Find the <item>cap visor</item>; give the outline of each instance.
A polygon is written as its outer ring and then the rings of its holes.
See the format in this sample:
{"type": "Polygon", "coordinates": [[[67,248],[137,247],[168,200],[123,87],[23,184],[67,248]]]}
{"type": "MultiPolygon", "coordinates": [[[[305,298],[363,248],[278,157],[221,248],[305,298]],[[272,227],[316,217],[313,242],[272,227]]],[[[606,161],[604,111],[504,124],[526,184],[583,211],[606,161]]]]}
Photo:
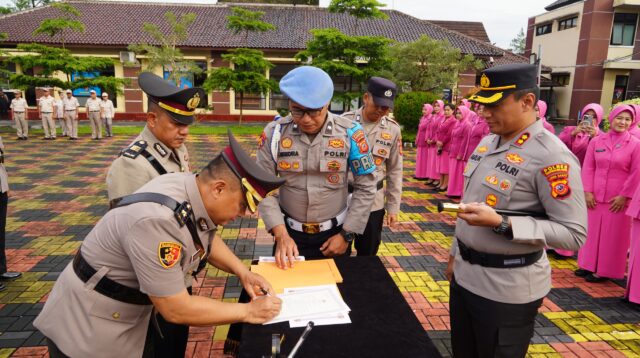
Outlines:
{"type": "Polygon", "coordinates": [[[382,107],[386,107],[393,108],[394,104],[394,103],[393,99],[389,98],[372,96],[374,103],[378,106],[382,107]]]}
{"type": "Polygon", "coordinates": [[[502,91],[498,92],[494,91],[480,91],[472,96],[467,100],[478,103],[486,105],[496,105],[509,95],[512,91],[502,91]]]}
{"type": "Polygon", "coordinates": [[[189,125],[193,124],[195,120],[195,116],[186,116],[174,113],[171,112],[163,109],[166,113],[168,113],[173,120],[181,124],[189,125]]]}

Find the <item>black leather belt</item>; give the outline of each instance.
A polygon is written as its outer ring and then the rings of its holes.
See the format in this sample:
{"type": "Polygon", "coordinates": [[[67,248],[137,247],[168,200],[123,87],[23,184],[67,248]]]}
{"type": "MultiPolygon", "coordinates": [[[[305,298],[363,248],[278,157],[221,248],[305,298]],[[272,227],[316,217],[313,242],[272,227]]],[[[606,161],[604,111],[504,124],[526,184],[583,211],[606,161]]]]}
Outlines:
{"type": "Polygon", "coordinates": [[[498,268],[515,268],[528,266],[533,264],[539,260],[542,256],[543,252],[542,250],[528,254],[514,255],[491,254],[478,251],[468,247],[457,238],[458,247],[460,255],[467,262],[485,267],[498,268]]]}
{"type": "MultiPolygon", "coordinates": [[[[376,183],[376,187],[377,191],[383,189],[384,185],[384,180],[381,180],[376,183]]],[[[348,193],[353,193],[354,189],[354,188],[351,182],[350,184],[349,182],[348,187],[348,193]]]]}
{"type": "Polygon", "coordinates": [[[70,110],[66,110],[64,111],[71,112],[75,112],[76,110],[77,109],[72,109],[70,110]]]}
{"type": "Polygon", "coordinates": [[[43,114],[52,114],[52,112],[40,112],[43,114]]]}
{"type": "MultiPolygon", "coordinates": [[[[118,283],[104,276],[94,287],[95,291],[103,295],[118,301],[131,304],[140,305],[151,305],[152,303],[147,295],[136,289],[118,283]]],[[[73,268],[75,273],[85,284],[89,279],[95,275],[97,271],[86,262],[79,250],[75,256],[73,262],[73,268]]]]}

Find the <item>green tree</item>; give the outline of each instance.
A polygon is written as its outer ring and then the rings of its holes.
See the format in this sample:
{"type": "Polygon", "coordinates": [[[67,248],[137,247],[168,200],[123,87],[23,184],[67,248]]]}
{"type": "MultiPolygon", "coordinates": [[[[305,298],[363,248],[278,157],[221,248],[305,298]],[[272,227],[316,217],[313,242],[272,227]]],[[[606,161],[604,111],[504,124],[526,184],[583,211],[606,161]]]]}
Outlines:
{"type": "Polygon", "coordinates": [[[14,10],[13,8],[6,6],[0,6],[0,15],[4,15],[12,13],[14,10]]]}
{"type": "Polygon", "coordinates": [[[271,91],[277,90],[278,86],[276,82],[265,77],[266,71],[274,66],[266,60],[262,51],[244,48],[231,50],[228,54],[221,55],[223,59],[233,64],[233,68],[227,67],[221,67],[210,71],[209,75],[205,81],[203,87],[208,91],[214,90],[223,91],[227,91],[232,90],[240,96],[240,115],[239,122],[242,124],[244,99],[246,93],[258,94],[257,93],[264,95],[271,91]]]}
{"type": "Polygon", "coordinates": [[[418,127],[420,119],[422,116],[422,108],[425,103],[433,103],[435,100],[440,99],[440,95],[428,92],[407,92],[397,96],[394,106],[394,117],[403,127],[403,139],[413,141],[418,127]]]}
{"type": "Polygon", "coordinates": [[[274,30],[275,26],[269,23],[262,21],[264,14],[262,11],[252,11],[238,7],[234,7],[231,9],[232,15],[227,16],[227,28],[235,34],[244,33],[244,43],[245,47],[248,46],[248,36],[250,32],[264,32],[274,30]]]}
{"type": "Polygon", "coordinates": [[[191,13],[183,14],[179,18],[172,12],[168,12],[164,14],[165,20],[169,26],[169,32],[165,33],[157,24],[151,23],[144,23],[142,30],[151,36],[159,46],[146,43],[137,44],[133,44],[128,47],[130,50],[147,56],[149,69],[153,71],[156,66],[162,66],[170,71],[169,80],[173,81],[179,88],[181,81],[184,77],[202,73],[204,71],[193,61],[185,59],[179,45],[188,39],[189,35],[188,29],[196,19],[196,13],[191,13]]]}
{"type": "Polygon", "coordinates": [[[445,40],[436,40],[424,35],[412,43],[396,43],[390,47],[391,67],[390,76],[399,84],[401,88],[410,91],[422,91],[438,93],[443,89],[450,87],[457,82],[459,73],[472,68],[477,69],[482,68],[482,63],[471,55],[463,55],[460,50],[452,46],[445,40]]]}
{"type": "Polygon", "coordinates": [[[525,50],[525,40],[526,40],[523,28],[521,28],[519,32],[514,39],[512,39],[510,43],[509,50],[517,54],[524,54],[525,50]]]}
{"type": "Polygon", "coordinates": [[[307,49],[299,52],[295,57],[303,62],[307,62],[326,71],[334,80],[339,77],[346,78],[346,88],[336,88],[334,98],[343,103],[347,111],[350,107],[350,103],[362,95],[362,91],[355,88],[357,84],[363,85],[371,76],[378,75],[389,68],[390,62],[387,53],[391,40],[381,36],[349,36],[334,28],[310,30],[315,38],[307,43],[307,49]]]}
{"type": "Polygon", "coordinates": [[[386,20],[388,19],[388,15],[381,11],[379,8],[385,5],[375,0],[332,0],[328,8],[329,12],[336,13],[345,13],[355,17],[356,18],[354,28],[353,34],[358,36],[358,31],[359,21],[363,19],[372,19],[376,18],[386,20]]]}
{"type": "Polygon", "coordinates": [[[57,18],[46,19],[42,21],[37,29],[33,33],[34,37],[40,34],[45,34],[52,38],[58,37],[62,45],[62,48],[65,48],[65,38],[64,34],[67,29],[72,31],[83,32],[85,31],[85,27],[83,23],[77,19],[82,15],[75,7],[67,3],[60,2],[51,4],[52,7],[58,10],[61,14],[61,16],[57,18]]]}
{"type": "Polygon", "coordinates": [[[13,0],[13,5],[12,10],[16,11],[20,11],[38,7],[47,5],[53,2],[55,0],[13,0]]]}

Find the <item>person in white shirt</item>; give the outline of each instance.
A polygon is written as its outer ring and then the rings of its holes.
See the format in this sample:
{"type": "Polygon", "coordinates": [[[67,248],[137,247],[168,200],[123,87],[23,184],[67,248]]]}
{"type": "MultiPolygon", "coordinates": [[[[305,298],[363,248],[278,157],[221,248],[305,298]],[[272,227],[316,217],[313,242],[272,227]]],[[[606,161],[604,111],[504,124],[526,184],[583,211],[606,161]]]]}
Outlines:
{"type": "Polygon", "coordinates": [[[28,140],[28,124],[27,120],[28,116],[28,105],[26,101],[22,96],[22,91],[15,91],[15,98],[11,102],[10,106],[12,119],[17,123],[15,123],[17,134],[17,140],[28,140]]]}
{"type": "Polygon", "coordinates": [[[64,92],[61,88],[58,92],[59,97],[56,101],[56,114],[55,119],[59,122],[62,134],[60,134],[64,137],[67,136],[67,129],[64,120],[64,108],[62,100],[64,97],[64,92]]]}
{"type": "Polygon", "coordinates": [[[114,109],[113,103],[108,97],[108,92],[103,92],[101,96],[102,100],[100,103],[101,111],[101,115],[104,122],[106,137],[113,137],[112,126],[112,122],[115,110],[114,109]]]}
{"type": "Polygon", "coordinates": [[[53,119],[54,112],[56,112],[56,107],[55,98],[50,95],[50,88],[43,88],[44,94],[38,101],[38,107],[39,115],[42,121],[43,128],[45,136],[43,139],[46,140],[56,140],[56,128],[55,123],[53,119]]]}
{"type": "Polygon", "coordinates": [[[102,123],[101,125],[102,110],[99,99],[97,99],[95,90],[90,90],[90,97],[85,104],[87,116],[90,122],[92,133],[92,139],[97,140],[102,139],[102,123]]]}
{"type": "Polygon", "coordinates": [[[72,95],[72,91],[68,89],[66,92],[66,96],[63,100],[64,111],[64,115],[67,131],[67,135],[69,136],[69,140],[77,140],[78,118],[78,113],[79,103],[77,99],[72,95]]]}

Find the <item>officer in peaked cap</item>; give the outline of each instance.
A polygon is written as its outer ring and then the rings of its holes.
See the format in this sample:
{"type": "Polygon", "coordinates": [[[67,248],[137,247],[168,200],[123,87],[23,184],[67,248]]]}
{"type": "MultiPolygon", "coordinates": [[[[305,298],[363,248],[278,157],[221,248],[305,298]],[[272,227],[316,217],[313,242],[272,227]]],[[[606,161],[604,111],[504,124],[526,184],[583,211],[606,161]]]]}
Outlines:
{"type": "Polygon", "coordinates": [[[184,338],[188,332],[188,325],[207,326],[236,322],[265,323],[280,312],[280,300],[270,295],[256,299],[259,292],[275,293],[269,283],[244,265],[215,233],[217,225],[223,225],[244,214],[247,208],[253,212],[258,204],[285,181],[261,169],[241,148],[233,136],[229,134],[230,146],[197,173],[172,173],[160,176],[147,183],[132,195],[126,196],[102,218],[84,240],[74,259],[60,275],[41,313],[33,323],[48,338],[50,357],[123,357],[184,356],[184,351],[156,351],[164,346],[153,341],[163,337],[175,342],[174,331],[164,331],[164,327],[156,323],[160,316],[174,324],[185,325],[184,338]],[[188,290],[191,278],[206,262],[237,275],[253,301],[249,303],[229,303],[209,298],[189,295],[188,290]]]}
{"type": "Polygon", "coordinates": [[[318,68],[310,66],[301,66],[287,73],[280,82],[280,89],[289,99],[290,114],[286,117],[268,124],[263,132],[257,155],[257,163],[265,170],[286,179],[278,195],[265,198],[260,205],[259,210],[267,228],[276,238],[275,250],[276,262],[282,269],[293,263],[294,256],[301,255],[312,259],[349,254],[351,243],[357,234],[363,234],[376,190],[375,166],[368,141],[361,125],[343,117],[332,114],[327,110],[333,94],[333,82],[327,73],[318,68]],[[354,189],[351,204],[347,207],[349,171],[354,175],[354,189]]]}
{"type": "Polygon", "coordinates": [[[189,154],[184,143],[188,135],[188,126],[193,123],[196,108],[206,106],[207,99],[206,92],[200,88],[193,88],[181,89],[169,82],[149,72],[142,72],[138,78],[139,87],[147,94],[148,101],[147,123],[140,135],[126,148],[122,151],[119,157],[113,162],[106,179],[110,203],[125,195],[130,194],[155,177],[166,173],[177,172],[190,172],[189,154]]]}
{"type": "Polygon", "coordinates": [[[402,159],[402,142],[400,125],[387,116],[393,107],[397,91],[395,83],[387,79],[379,77],[373,77],[368,80],[367,90],[363,97],[363,106],[355,111],[344,113],[343,116],[355,121],[362,126],[372,147],[371,151],[376,165],[377,189],[374,203],[363,235],[358,235],[354,243],[358,256],[376,256],[380,244],[385,211],[387,215],[387,223],[390,227],[395,225],[400,208],[402,189],[403,164],[402,159]],[[383,186],[386,180],[386,187],[383,186]]]}
{"type": "MultiPolygon", "coordinates": [[[[106,182],[111,208],[123,197],[132,193],[156,177],[167,173],[182,172],[187,173],[191,172],[189,157],[185,143],[188,133],[188,126],[194,122],[194,115],[197,107],[206,105],[206,92],[200,88],[180,89],[169,82],[149,72],[142,72],[138,78],[139,87],[147,94],[148,102],[147,123],[140,135],[128,146],[112,164],[108,172],[106,182]]],[[[151,331],[156,343],[156,356],[183,356],[186,347],[188,327],[170,323],[159,317],[158,323],[165,337],[157,337],[157,330],[151,331]]],[[[188,287],[190,293],[190,281],[188,287]]]]}
{"type": "Polygon", "coordinates": [[[575,251],[579,249],[586,239],[587,213],[579,164],[576,158],[558,138],[544,129],[543,124],[536,116],[535,107],[539,96],[536,67],[528,64],[511,64],[483,70],[480,81],[481,90],[469,99],[484,105],[483,115],[492,134],[482,139],[470,158],[465,171],[464,203],[458,216],[447,274],[451,280],[450,308],[453,356],[458,357],[525,357],[533,332],[536,314],[551,286],[549,262],[545,253],[545,246],[575,251]],[[495,209],[517,210],[531,213],[530,216],[499,215],[495,209]]]}

